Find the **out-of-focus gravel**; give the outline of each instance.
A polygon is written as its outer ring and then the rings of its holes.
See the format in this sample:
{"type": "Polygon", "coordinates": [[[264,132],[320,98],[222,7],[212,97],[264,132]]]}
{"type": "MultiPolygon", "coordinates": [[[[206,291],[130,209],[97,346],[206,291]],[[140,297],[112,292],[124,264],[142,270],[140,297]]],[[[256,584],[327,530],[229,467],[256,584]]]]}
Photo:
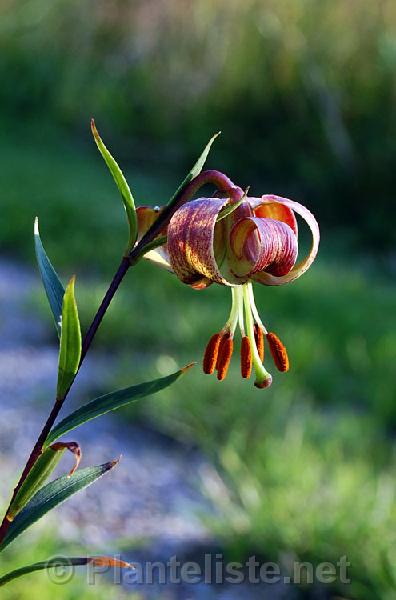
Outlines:
{"type": "MultiPolygon", "coordinates": [[[[98,464],[122,455],[122,459],[116,469],[57,509],[60,513],[58,533],[69,539],[77,539],[96,546],[102,546],[118,537],[177,538],[181,540],[205,540],[209,534],[196,516],[198,508],[207,510],[208,506],[198,487],[198,472],[204,460],[191,452],[183,452],[183,448],[154,433],[132,425],[123,425],[120,419],[107,415],[85,425],[67,437],[79,442],[83,450],[83,465],[98,464]]],[[[28,311],[27,302],[37,281],[34,275],[11,263],[0,262],[0,400],[1,422],[0,455],[2,476],[1,497],[6,498],[5,483],[10,475],[15,478],[40,428],[53,396],[56,381],[57,347],[48,345],[48,328],[52,326],[50,314],[48,323],[42,323],[28,311]]],[[[88,391],[93,384],[96,390],[110,378],[113,362],[108,356],[94,355],[87,359],[78,377],[74,398],[81,396],[85,401],[90,398],[88,391]]]]}
{"type": "MultiPolygon", "coordinates": [[[[83,426],[68,436],[68,440],[79,441],[83,450],[83,466],[102,463],[122,455],[119,465],[90,487],[76,495],[43,519],[24,535],[38,541],[43,531],[53,528],[58,538],[78,543],[89,552],[94,554],[117,552],[121,539],[125,557],[133,561],[168,561],[172,555],[187,556],[189,560],[201,560],[205,551],[215,556],[216,542],[197,515],[214,511],[199,487],[200,476],[205,473],[209,482],[214,470],[207,460],[196,452],[140,426],[123,423],[121,419],[107,415],[83,426]],[[147,543],[139,549],[133,544],[137,538],[147,543]]],[[[46,416],[53,397],[56,383],[57,361],[56,337],[50,345],[51,316],[43,323],[28,304],[33,290],[40,282],[37,274],[11,262],[0,259],[0,505],[7,501],[11,482],[15,482],[46,416]]],[[[142,599],[190,600],[232,600],[243,597],[247,600],[295,598],[291,585],[208,585],[202,582],[192,585],[135,584],[119,589],[120,598],[128,596],[130,591],[138,591],[142,599]]],[[[90,388],[100,389],[112,378],[113,358],[91,352],[78,376],[71,400],[73,405],[90,400],[90,388]]],[[[73,462],[71,456],[64,459],[57,472],[65,472],[73,462]]]]}

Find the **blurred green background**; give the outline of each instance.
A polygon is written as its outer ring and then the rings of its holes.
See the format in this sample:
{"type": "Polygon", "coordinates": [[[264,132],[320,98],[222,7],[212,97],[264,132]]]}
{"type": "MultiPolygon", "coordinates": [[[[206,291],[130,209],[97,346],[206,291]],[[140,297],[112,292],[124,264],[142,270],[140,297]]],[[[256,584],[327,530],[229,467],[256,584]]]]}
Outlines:
{"type": "MultiPolygon", "coordinates": [[[[331,590],[343,598],[391,599],[396,597],[395,501],[396,349],[395,223],[391,209],[396,181],[396,4],[391,0],[222,0],[174,1],[90,0],[3,0],[0,6],[0,246],[3,255],[33,264],[31,232],[33,217],[38,213],[46,249],[63,275],[78,274],[77,292],[83,323],[87,325],[122,252],[127,234],[117,192],[90,138],[89,119],[94,115],[100,132],[126,174],[138,203],[164,204],[212,133],[222,129],[207,165],[223,170],[242,186],[251,185],[253,192],[287,195],[306,204],[317,215],[323,235],[319,258],[302,280],[280,289],[256,289],[257,304],[264,320],[288,345],[292,368],[288,375],[275,375],[271,390],[259,391],[239,379],[237,363],[221,385],[196,370],[176,386],[130,411],[131,419],[141,418],[170,435],[196,445],[213,460],[227,492],[219,496],[207,490],[224,517],[209,523],[229,554],[237,560],[254,552],[272,561],[285,554],[318,563],[347,555],[352,565],[352,585],[331,590]]],[[[172,365],[199,359],[209,336],[223,325],[230,301],[227,290],[213,287],[201,294],[179,284],[173,276],[141,263],[123,286],[96,340],[96,347],[120,354],[118,386],[153,377],[172,365]]],[[[41,299],[33,297],[34,310],[47,311],[41,299]]],[[[74,598],[70,591],[59,589],[58,598],[74,598]]]]}

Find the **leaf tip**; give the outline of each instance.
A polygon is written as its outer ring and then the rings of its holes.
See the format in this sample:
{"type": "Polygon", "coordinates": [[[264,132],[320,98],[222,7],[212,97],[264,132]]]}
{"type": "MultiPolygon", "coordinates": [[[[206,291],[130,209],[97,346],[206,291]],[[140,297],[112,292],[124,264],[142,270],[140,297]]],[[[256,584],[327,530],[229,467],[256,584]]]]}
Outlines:
{"type": "Polygon", "coordinates": [[[113,468],[118,465],[122,458],[122,454],[119,454],[121,455],[117,458],[107,463],[106,464],[107,469],[109,470],[113,468]]]}
{"type": "Polygon", "coordinates": [[[90,557],[88,561],[94,566],[103,567],[108,567],[129,568],[135,568],[133,564],[116,558],[105,556],[99,556],[97,557],[90,557]]]}
{"type": "Polygon", "coordinates": [[[39,235],[39,223],[38,216],[36,216],[34,220],[34,235],[37,236],[39,235]]]}
{"type": "Polygon", "coordinates": [[[189,370],[197,364],[195,361],[194,361],[181,368],[180,371],[183,374],[189,370]]]}
{"type": "Polygon", "coordinates": [[[75,283],[76,279],[76,275],[73,275],[70,279],[67,286],[67,290],[71,290],[69,291],[74,292],[75,283]]]}
{"type": "Polygon", "coordinates": [[[96,127],[95,121],[93,117],[92,117],[90,122],[91,128],[92,133],[95,139],[95,140],[99,140],[100,138],[98,131],[96,127]]]}

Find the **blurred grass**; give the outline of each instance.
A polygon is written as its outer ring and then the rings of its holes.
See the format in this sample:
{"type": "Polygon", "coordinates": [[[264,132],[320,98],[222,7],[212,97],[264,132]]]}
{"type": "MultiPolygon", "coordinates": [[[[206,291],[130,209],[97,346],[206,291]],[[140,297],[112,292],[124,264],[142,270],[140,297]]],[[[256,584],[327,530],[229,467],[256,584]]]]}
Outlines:
{"type": "Polygon", "coordinates": [[[280,396],[276,401],[259,408],[257,400],[250,408],[250,415],[242,409],[238,426],[232,427],[218,454],[218,471],[202,473],[205,488],[219,510],[216,517],[208,521],[227,548],[231,558],[256,554],[281,563],[286,572],[293,576],[292,560],[312,562],[315,567],[322,561],[331,561],[335,566],[342,556],[346,555],[350,565],[346,572],[351,584],[332,586],[342,597],[380,600],[396,597],[396,572],[395,533],[396,455],[394,445],[384,443],[381,433],[368,418],[356,418],[356,414],[347,410],[324,414],[313,407],[310,403],[280,396]]]}
{"type": "MultiPolygon", "coordinates": [[[[233,361],[229,376],[223,384],[201,374],[199,366],[171,389],[129,411],[130,418],[145,418],[169,434],[196,445],[211,456],[218,471],[196,474],[220,512],[211,525],[230,555],[239,558],[254,552],[274,561],[280,556],[286,570],[289,556],[316,562],[335,560],[346,553],[352,564],[352,585],[341,593],[365,599],[392,598],[395,592],[394,555],[395,444],[392,437],[396,423],[396,386],[392,369],[396,356],[396,290],[393,282],[367,265],[330,252],[335,233],[324,228],[324,250],[312,269],[297,283],[277,289],[256,286],[257,305],[264,320],[288,345],[292,367],[288,375],[275,374],[272,389],[261,392],[239,378],[237,357],[233,361]]],[[[35,213],[40,216],[42,238],[51,257],[65,278],[77,271],[77,293],[82,321],[86,327],[105,289],[105,280],[119,260],[127,234],[118,194],[93,145],[78,145],[44,127],[9,131],[0,143],[3,168],[0,181],[2,208],[0,235],[2,249],[13,258],[33,261],[31,224],[35,213]]],[[[121,355],[114,384],[119,387],[168,373],[179,365],[200,359],[208,337],[222,327],[229,309],[230,293],[217,285],[199,293],[179,284],[173,276],[142,262],[123,284],[95,342],[95,348],[121,355]]],[[[145,173],[127,172],[135,197],[164,202],[180,179],[164,174],[154,178],[145,173]]],[[[28,578],[41,598],[51,594],[45,575],[28,578]]],[[[64,587],[59,598],[92,598],[90,589],[64,587]]],[[[32,308],[49,315],[40,287],[32,291],[32,308]]],[[[21,553],[11,559],[21,565],[25,556],[21,553]]],[[[7,599],[19,597],[11,587],[7,599]]],[[[52,323],[48,316],[48,334],[53,336],[52,323]]],[[[22,579],[16,591],[27,589],[22,579]]]]}
{"type": "MultiPolygon", "coordinates": [[[[43,237],[47,238],[53,259],[60,268],[71,265],[88,269],[91,274],[102,274],[111,270],[123,251],[127,238],[127,231],[122,210],[114,183],[93,143],[88,121],[85,134],[79,143],[69,135],[53,127],[48,121],[32,122],[28,125],[4,120],[1,124],[2,132],[0,143],[1,170],[0,175],[0,198],[3,217],[0,221],[0,249],[16,258],[33,261],[31,233],[34,216],[39,216],[43,237]]],[[[125,173],[133,183],[133,191],[137,202],[159,204],[166,201],[173,190],[164,174],[160,170],[156,178],[141,170],[131,172],[125,168],[125,173]]]]}
{"type": "MultiPolygon", "coordinates": [[[[286,569],[291,556],[320,563],[347,554],[352,563],[353,585],[337,592],[349,598],[388,600],[395,598],[395,433],[396,291],[393,274],[384,269],[378,250],[394,251],[395,230],[392,210],[396,172],[395,66],[396,62],[396,6],[393,0],[349,2],[342,0],[258,0],[185,3],[181,0],[160,3],[153,0],[104,0],[82,3],[77,0],[8,0],[0,5],[0,130],[0,251],[13,259],[33,262],[32,223],[38,213],[44,245],[64,279],[77,272],[77,292],[83,324],[87,326],[123,249],[127,235],[118,195],[89,136],[88,119],[94,114],[102,135],[126,172],[138,203],[164,203],[214,130],[225,132],[214,148],[209,165],[224,169],[242,185],[297,197],[313,209],[321,224],[323,241],[318,261],[300,281],[280,289],[256,288],[257,303],[264,320],[287,344],[293,367],[288,375],[275,374],[273,388],[261,393],[239,378],[236,357],[227,380],[221,384],[195,370],[172,388],[129,411],[130,418],[146,418],[164,431],[198,446],[212,457],[218,471],[198,474],[220,513],[212,525],[232,556],[239,558],[254,551],[274,560],[279,555],[286,569]],[[351,255],[351,245],[362,252],[351,255]]],[[[177,366],[200,358],[208,337],[223,325],[229,306],[228,290],[213,287],[204,293],[194,292],[148,264],[141,264],[128,276],[95,342],[95,348],[121,355],[115,385],[120,386],[168,373],[177,366]]],[[[3,591],[7,600],[27,595],[45,599],[54,597],[45,575],[34,575],[3,591]]],[[[57,598],[93,598],[93,592],[77,582],[56,588],[57,598]]],[[[13,567],[31,561],[32,547],[20,545],[18,554],[9,555],[13,567]]],[[[32,309],[48,314],[42,294],[32,289],[32,309]]],[[[41,547],[44,554],[53,550],[48,539],[41,547]]],[[[102,596],[111,599],[113,592],[106,589],[102,596]]]]}
{"type": "Polygon", "coordinates": [[[47,118],[65,128],[82,131],[92,114],[121,140],[134,139],[133,156],[155,163],[160,155],[178,159],[185,168],[203,142],[220,128],[225,135],[216,165],[231,171],[243,186],[258,183],[274,192],[310,198],[322,222],[354,226],[353,238],[361,248],[393,248],[395,237],[393,225],[381,215],[392,212],[396,167],[395,69],[396,59],[396,9],[394,1],[290,0],[201,0],[193,4],[178,0],[92,0],[82,3],[77,0],[7,0],[0,5],[0,39],[1,115],[23,121],[47,118]]]}

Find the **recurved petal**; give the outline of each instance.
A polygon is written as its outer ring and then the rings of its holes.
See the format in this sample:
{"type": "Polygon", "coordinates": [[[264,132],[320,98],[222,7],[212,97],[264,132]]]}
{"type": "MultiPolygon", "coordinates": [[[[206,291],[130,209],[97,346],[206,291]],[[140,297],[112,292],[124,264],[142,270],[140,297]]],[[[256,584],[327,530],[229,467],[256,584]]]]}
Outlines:
{"type": "Polygon", "coordinates": [[[260,200],[260,204],[254,208],[254,216],[261,218],[270,218],[275,220],[284,222],[291,227],[296,236],[298,235],[298,228],[297,221],[293,212],[289,207],[284,204],[279,202],[266,201],[260,200]]]}
{"type": "Polygon", "coordinates": [[[167,245],[165,245],[149,251],[142,257],[148,260],[161,267],[170,271],[172,270],[169,260],[169,256],[167,250],[167,245]]]}
{"type": "Polygon", "coordinates": [[[282,276],[289,272],[295,263],[298,251],[297,237],[290,227],[286,223],[272,219],[266,218],[251,217],[242,219],[233,226],[230,236],[230,245],[235,257],[232,264],[234,273],[239,277],[250,276],[264,270],[276,276],[282,276]]]}
{"type": "Polygon", "coordinates": [[[171,266],[177,276],[182,281],[199,289],[206,286],[213,281],[227,285],[232,285],[222,275],[219,268],[219,264],[224,258],[226,250],[224,219],[216,223],[219,212],[230,200],[226,198],[199,198],[183,205],[175,212],[168,226],[168,240],[167,244],[171,266]]]}
{"type": "Polygon", "coordinates": [[[301,216],[307,222],[312,234],[312,242],[310,250],[307,256],[296,264],[288,273],[281,276],[277,276],[271,273],[261,272],[254,275],[253,279],[266,285],[281,285],[293,281],[302,275],[312,264],[316,257],[319,245],[320,237],[319,226],[313,214],[305,207],[301,204],[285,198],[273,195],[265,195],[260,199],[256,199],[262,202],[274,202],[283,204],[301,216]]]}
{"type": "MultiPolygon", "coordinates": [[[[145,206],[141,206],[136,209],[138,225],[138,241],[141,239],[158,217],[162,210],[162,208],[145,206]]],[[[149,260],[157,265],[169,270],[172,270],[170,266],[168,253],[166,244],[165,244],[147,252],[144,256],[145,259],[149,260]]],[[[160,235],[166,234],[166,227],[165,229],[160,235]]]]}
{"type": "Polygon", "coordinates": [[[158,217],[162,209],[158,207],[143,206],[139,206],[136,210],[137,219],[138,225],[138,239],[139,241],[148,230],[158,217]]]}

